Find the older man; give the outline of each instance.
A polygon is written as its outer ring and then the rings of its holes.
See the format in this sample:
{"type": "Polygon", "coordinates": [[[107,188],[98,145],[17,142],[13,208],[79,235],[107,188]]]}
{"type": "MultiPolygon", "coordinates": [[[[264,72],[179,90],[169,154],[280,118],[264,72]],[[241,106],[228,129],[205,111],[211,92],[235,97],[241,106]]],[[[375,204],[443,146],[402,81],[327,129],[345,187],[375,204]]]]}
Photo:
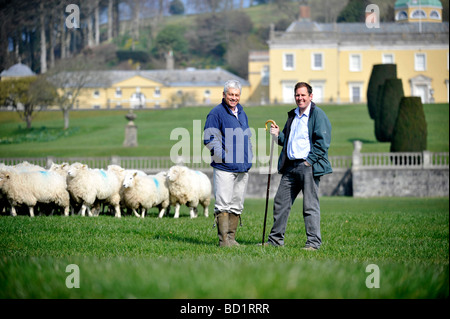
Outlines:
{"type": "Polygon", "coordinates": [[[211,165],[213,169],[213,184],[215,200],[215,221],[217,225],[220,246],[232,246],[239,245],[235,239],[236,231],[244,206],[244,200],[248,179],[248,172],[252,165],[252,156],[251,133],[249,128],[247,116],[239,102],[241,94],[241,84],[235,80],[225,82],[222,102],[211,110],[208,114],[204,128],[204,143],[211,152],[211,165]]]}

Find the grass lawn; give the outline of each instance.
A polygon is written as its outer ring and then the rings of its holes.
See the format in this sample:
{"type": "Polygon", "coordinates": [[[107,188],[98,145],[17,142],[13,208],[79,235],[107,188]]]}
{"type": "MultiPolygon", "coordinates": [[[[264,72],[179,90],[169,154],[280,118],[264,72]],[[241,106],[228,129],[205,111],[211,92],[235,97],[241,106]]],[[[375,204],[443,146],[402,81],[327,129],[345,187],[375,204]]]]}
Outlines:
{"type": "MultiPolygon", "coordinates": [[[[288,224],[285,246],[280,248],[256,246],[261,240],[265,199],[247,199],[243,224],[238,230],[237,237],[241,247],[218,248],[217,229],[212,229],[213,217],[205,218],[200,214],[199,218],[191,220],[185,206],[179,219],[168,218],[158,219],[156,208],[143,220],[128,215],[119,220],[105,214],[95,218],[75,216],[41,216],[37,218],[0,216],[0,298],[175,298],[292,299],[315,298],[337,299],[422,298],[449,298],[449,198],[436,199],[408,198],[357,199],[344,197],[325,197],[321,199],[323,246],[316,252],[301,251],[305,238],[300,198],[294,205],[288,224]],[[372,264],[379,266],[380,288],[367,288],[366,281],[372,272],[365,267],[372,264]],[[65,281],[73,272],[65,267],[73,264],[79,267],[79,288],[68,289],[65,281]]],[[[270,208],[266,235],[273,224],[270,208]]]]}
{"type": "MultiPolygon", "coordinates": [[[[194,139],[193,130],[194,120],[200,120],[200,132],[202,132],[206,117],[211,107],[192,107],[177,109],[136,111],[137,117],[135,122],[138,127],[138,148],[122,148],[126,121],[125,117],[126,111],[74,111],[70,113],[70,130],[61,135],[63,124],[62,113],[58,111],[38,113],[33,122],[33,131],[27,132],[24,124],[15,112],[0,112],[0,157],[40,157],[53,156],[57,157],[74,156],[169,156],[171,149],[181,138],[170,139],[171,132],[177,128],[184,128],[188,130],[192,141],[194,139]]],[[[369,117],[366,105],[322,105],[332,124],[332,140],[329,156],[352,155],[354,140],[360,140],[364,142],[362,152],[389,152],[390,143],[381,143],[376,140],[374,133],[374,122],[369,117]]],[[[433,152],[449,152],[449,109],[448,104],[424,105],[428,128],[427,149],[433,152]]],[[[269,148],[268,134],[261,129],[268,119],[273,119],[281,126],[285,124],[288,112],[293,106],[256,106],[246,108],[250,127],[255,130],[257,140],[266,139],[266,153],[269,148]]],[[[203,147],[200,136],[195,140],[203,147]]],[[[195,148],[192,144],[191,151],[195,148]]]]}

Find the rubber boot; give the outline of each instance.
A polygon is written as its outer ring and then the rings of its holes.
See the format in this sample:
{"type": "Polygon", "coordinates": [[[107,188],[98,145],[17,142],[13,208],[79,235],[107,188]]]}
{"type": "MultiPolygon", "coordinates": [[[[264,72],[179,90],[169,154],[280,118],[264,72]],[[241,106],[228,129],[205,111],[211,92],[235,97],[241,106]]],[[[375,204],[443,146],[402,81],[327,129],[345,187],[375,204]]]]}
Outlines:
{"type": "Polygon", "coordinates": [[[239,244],[235,239],[236,232],[239,222],[240,217],[238,214],[230,213],[229,214],[229,219],[228,240],[230,245],[233,246],[239,246],[239,244]]]}
{"type": "Polygon", "coordinates": [[[220,248],[221,247],[231,246],[228,240],[229,220],[229,213],[225,212],[220,212],[216,214],[216,222],[218,230],[219,244],[220,248]]]}

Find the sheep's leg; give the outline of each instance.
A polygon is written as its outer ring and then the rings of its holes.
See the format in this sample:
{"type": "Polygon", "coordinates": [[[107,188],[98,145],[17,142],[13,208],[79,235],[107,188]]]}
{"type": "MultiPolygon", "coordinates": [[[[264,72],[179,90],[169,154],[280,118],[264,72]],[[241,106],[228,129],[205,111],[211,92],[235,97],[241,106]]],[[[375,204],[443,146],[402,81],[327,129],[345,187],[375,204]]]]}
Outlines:
{"type": "Polygon", "coordinates": [[[190,218],[192,219],[197,217],[196,211],[195,213],[196,208],[192,207],[190,207],[190,218]]]}
{"type": "Polygon", "coordinates": [[[203,206],[204,210],[204,216],[207,217],[209,216],[208,206],[203,206]]]}
{"type": "Polygon", "coordinates": [[[29,211],[30,217],[34,217],[35,216],[34,213],[34,207],[33,206],[29,206],[29,211]]]}
{"type": "Polygon", "coordinates": [[[178,203],[176,203],[175,208],[175,213],[174,218],[179,218],[180,208],[180,204],[178,203]]]}
{"type": "Polygon", "coordinates": [[[115,208],[115,217],[120,218],[121,218],[121,216],[120,205],[116,205],[115,208]]]}
{"type": "Polygon", "coordinates": [[[132,210],[135,216],[139,218],[141,216],[137,213],[136,209],[133,208],[132,210]]]}
{"type": "Polygon", "coordinates": [[[79,212],[80,215],[84,217],[85,215],[86,207],[83,203],[82,206],[79,212]]]}
{"type": "Polygon", "coordinates": [[[165,208],[162,208],[159,213],[158,217],[161,218],[165,215],[165,208]]]}
{"type": "Polygon", "coordinates": [[[144,208],[142,208],[141,211],[141,218],[145,218],[146,209],[144,208]]]}
{"type": "Polygon", "coordinates": [[[11,216],[17,216],[16,208],[12,205],[11,206],[11,216]]]}
{"type": "Polygon", "coordinates": [[[70,211],[70,207],[68,206],[64,208],[64,216],[69,216],[70,211]]]}

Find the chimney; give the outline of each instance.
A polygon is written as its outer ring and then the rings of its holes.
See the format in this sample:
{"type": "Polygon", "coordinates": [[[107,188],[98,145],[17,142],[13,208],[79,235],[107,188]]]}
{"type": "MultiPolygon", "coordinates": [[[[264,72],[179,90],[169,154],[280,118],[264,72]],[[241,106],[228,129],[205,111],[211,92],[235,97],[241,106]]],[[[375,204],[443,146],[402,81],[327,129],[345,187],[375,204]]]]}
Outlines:
{"type": "Polygon", "coordinates": [[[310,8],[307,2],[308,1],[301,1],[299,9],[299,20],[301,21],[305,21],[303,20],[309,21],[311,16],[310,13],[310,8]]]}
{"type": "Polygon", "coordinates": [[[171,49],[169,52],[165,54],[166,62],[166,70],[173,70],[174,68],[174,61],[173,52],[171,49]]]}

